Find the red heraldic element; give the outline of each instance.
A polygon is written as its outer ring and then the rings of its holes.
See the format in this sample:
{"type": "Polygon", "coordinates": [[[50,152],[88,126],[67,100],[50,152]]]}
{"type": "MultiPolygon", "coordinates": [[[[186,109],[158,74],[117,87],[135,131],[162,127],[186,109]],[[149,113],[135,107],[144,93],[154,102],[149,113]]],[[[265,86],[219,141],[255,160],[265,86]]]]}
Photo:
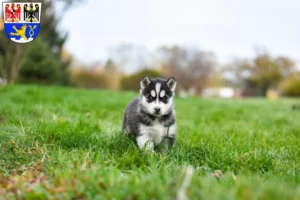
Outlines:
{"type": "Polygon", "coordinates": [[[11,12],[9,8],[9,4],[6,4],[5,9],[5,20],[4,18],[5,22],[9,17],[11,14],[11,12]]]}
{"type": "Polygon", "coordinates": [[[9,8],[9,4],[6,4],[5,9],[5,21],[15,22],[19,22],[21,19],[21,8],[20,4],[15,5],[13,2],[11,5],[11,8],[9,8]]]}
{"type": "Polygon", "coordinates": [[[20,22],[21,14],[21,8],[20,4],[17,4],[17,8],[15,12],[18,19],[20,22]]]}

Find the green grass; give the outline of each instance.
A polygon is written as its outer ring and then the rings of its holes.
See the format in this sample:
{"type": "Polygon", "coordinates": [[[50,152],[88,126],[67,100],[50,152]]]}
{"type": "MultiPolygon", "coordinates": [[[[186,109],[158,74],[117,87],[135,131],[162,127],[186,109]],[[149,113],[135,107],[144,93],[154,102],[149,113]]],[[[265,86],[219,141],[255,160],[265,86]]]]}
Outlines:
{"type": "Polygon", "coordinates": [[[18,85],[0,88],[0,115],[3,119],[0,128],[0,197],[11,199],[165,199],[175,199],[178,191],[182,185],[187,165],[193,166],[195,170],[186,193],[190,199],[300,199],[300,111],[291,111],[291,105],[300,99],[280,99],[276,101],[261,99],[231,100],[211,100],[199,98],[176,99],[176,109],[178,128],[176,146],[167,153],[158,152],[153,154],[138,150],[133,141],[121,135],[120,131],[123,113],[127,103],[138,94],[134,93],[117,93],[105,91],[72,89],[67,88],[27,86],[18,85]],[[215,170],[221,170],[222,174],[216,175],[215,170]]]}

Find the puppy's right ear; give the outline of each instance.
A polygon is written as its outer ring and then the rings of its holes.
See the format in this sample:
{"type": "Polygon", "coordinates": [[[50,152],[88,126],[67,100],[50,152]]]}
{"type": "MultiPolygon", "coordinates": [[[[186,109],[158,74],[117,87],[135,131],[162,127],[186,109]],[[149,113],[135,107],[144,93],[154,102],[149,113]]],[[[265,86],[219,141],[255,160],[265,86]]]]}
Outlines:
{"type": "Polygon", "coordinates": [[[170,77],[172,78],[169,78],[166,82],[168,86],[171,90],[173,92],[175,92],[176,86],[177,85],[176,81],[174,77],[170,77]]]}
{"type": "Polygon", "coordinates": [[[141,89],[143,89],[151,83],[151,80],[146,76],[145,76],[141,79],[140,83],[141,89]]]}

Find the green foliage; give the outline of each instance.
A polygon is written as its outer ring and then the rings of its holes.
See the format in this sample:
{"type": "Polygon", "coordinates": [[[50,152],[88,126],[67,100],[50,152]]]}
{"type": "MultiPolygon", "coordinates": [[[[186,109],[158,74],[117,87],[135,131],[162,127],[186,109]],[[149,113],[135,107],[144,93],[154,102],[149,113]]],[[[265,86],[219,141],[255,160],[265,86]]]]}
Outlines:
{"type": "Polygon", "coordinates": [[[252,74],[251,79],[260,86],[260,87],[264,92],[268,89],[277,87],[279,82],[284,78],[284,76],[294,68],[295,64],[293,61],[288,58],[282,57],[276,57],[274,58],[269,55],[265,53],[266,54],[259,55],[254,59],[252,67],[252,74]]]}
{"type": "Polygon", "coordinates": [[[294,73],[293,73],[284,80],[281,82],[280,87],[279,87],[282,94],[282,95],[289,96],[300,96],[300,72],[296,72],[294,73]]]}
{"type": "Polygon", "coordinates": [[[163,77],[163,76],[159,71],[151,69],[147,69],[140,71],[132,75],[125,77],[121,80],[121,88],[122,90],[126,90],[139,91],[140,87],[140,81],[143,76],[147,76],[150,78],[163,77]]]}
{"type": "Polygon", "coordinates": [[[229,66],[225,68],[224,72],[229,72],[233,75],[234,79],[230,81],[232,86],[238,87],[246,91],[251,91],[251,93],[265,96],[268,89],[277,89],[279,83],[291,73],[295,68],[295,62],[291,59],[287,57],[280,56],[274,57],[265,52],[262,53],[260,52],[253,58],[249,60],[236,60],[229,66]]]}
{"type": "Polygon", "coordinates": [[[58,83],[61,75],[60,70],[60,64],[56,57],[52,55],[51,49],[49,47],[42,39],[36,38],[30,45],[26,56],[23,61],[19,74],[18,82],[29,83],[43,83],[47,84],[52,83],[58,83]]]}
{"type": "Polygon", "coordinates": [[[299,148],[300,126],[299,122],[300,112],[292,111],[290,106],[300,101],[297,99],[281,99],[274,101],[259,99],[237,100],[208,100],[197,98],[176,99],[176,111],[178,127],[176,146],[168,152],[160,152],[149,154],[138,149],[133,141],[121,135],[120,131],[124,109],[127,103],[138,94],[127,92],[118,93],[105,91],[73,89],[55,87],[19,86],[0,87],[0,114],[3,120],[0,124],[0,196],[5,199],[176,199],[177,193],[183,182],[183,174],[187,164],[196,168],[186,194],[191,199],[300,199],[299,185],[300,161],[299,148]],[[213,173],[220,169],[223,173],[213,173]]]}

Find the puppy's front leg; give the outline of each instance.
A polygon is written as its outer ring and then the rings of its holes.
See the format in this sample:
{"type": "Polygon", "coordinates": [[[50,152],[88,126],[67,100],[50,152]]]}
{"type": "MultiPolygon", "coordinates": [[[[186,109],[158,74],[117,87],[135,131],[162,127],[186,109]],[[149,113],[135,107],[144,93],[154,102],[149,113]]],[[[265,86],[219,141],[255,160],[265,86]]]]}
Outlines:
{"type": "MultiPolygon", "coordinates": [[[[166,148],[171,147],[173,147],[175,142],[176,136],[176,126],[175,124],[171,125],[168,125],[168,127],[166,131],[166,135],[163,140],[162,142],[166,148]]],[[[174,123],[174,121],[172,122],[174,123]]]]}
{"type": "Polygon", "coordinates": [[[167,149],[170,147],[174,147],[173,146],[175,142],[175,136],[173,137],[165,137],[162,142],[166,150],[167,149]]]}
{"type": "Polygon", "coordinates": [[[136,139],[137,141],[137,145],[138,145],[140,149],[144,149],[151,152],[154,152],[154,144],[152,140],[145,134],[145,135],[138,136],[136,139]]]}

